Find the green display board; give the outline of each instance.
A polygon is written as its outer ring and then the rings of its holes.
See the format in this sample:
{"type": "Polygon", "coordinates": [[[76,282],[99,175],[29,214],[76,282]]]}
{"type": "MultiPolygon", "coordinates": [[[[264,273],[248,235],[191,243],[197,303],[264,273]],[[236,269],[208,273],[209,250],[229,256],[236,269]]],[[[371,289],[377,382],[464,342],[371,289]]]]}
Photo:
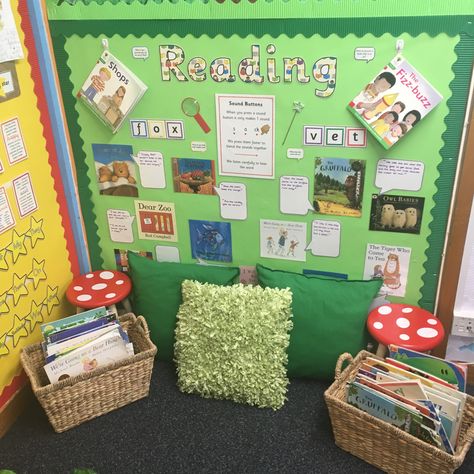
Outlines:
{"type": "Polygon", "coordinates": [[[47,3],[50,25],[76,165],[81,203],[93,267],[115,268],[121,250],[136,250],[155,258],[207,264],[253,266],[258,262],[270,267],[300,272],[304,270],[353,279],[384,277],[389,300],[433,307],[458,151],[473,52],[472,25],[461,1],[456,12],[446,6],[429,17],[397,7],[384,10],[380,5],[388,2],[359,2],[358,14],[343,8],[354,2],[328,2],[251,3],[247,4],[129,2],[93,2],[47,3]],[[403,40],[403,55],[443,97],[441,103],[398,143],[386,151],[347,109],[347,105],[397,54],[397,40],[403,40]],[[105,38],[111,52],[149,88],[114,135],[76,96],[102,52],[105,38]],[[112,161],[125,162],[133,179],[117,193],[109,175],[101,181],[99,168],[107,164],[113,174],[112,161]],[[383,206],[403,211],[402,221],[382,217],[383,206]],[[186,115],[198,102],[202,119],[186,115]],[[416,208],[416,219],[409,221],[409,208],[416,208]],[[195,99],[194,105],[182,101],[188,97],[195,99]],[[389,279],[395,268],[400,276],[389,279]]]}

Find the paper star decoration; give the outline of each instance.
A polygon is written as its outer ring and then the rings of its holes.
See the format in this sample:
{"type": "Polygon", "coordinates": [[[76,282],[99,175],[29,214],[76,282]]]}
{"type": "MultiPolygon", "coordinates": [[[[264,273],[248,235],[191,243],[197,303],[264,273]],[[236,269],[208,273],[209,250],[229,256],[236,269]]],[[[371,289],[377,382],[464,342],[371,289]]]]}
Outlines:
{"type": "Polygon", "coordinates": [[[33,257],[32,268],[31,272],[28,274],[28,278],[33,281],[34,289],[36,289],[39,284],[40,280],[46,280],[47,276],[44,271],[45,260],[44,259],[40,262],[39,262],[34,258],[33,257]]]}
{"type": "Polygon", "coordinates": [[[31,239],[31,244],[32,248],[34,248],[38,240],[42,240],[45,238],[42,227],[43,223],[43,219],[38,220],[38,221],[32,216],[31,215],[30,222],[30,228],[26,233],[25,235],[31,239]]]}
{"type": "Polygon", "coordinates": [[[26,287],[26,274],[20,277],[16,274],[14,274],[13,284],[11,288],[7,290],[7,294],[11,295],[13,298],[14,305],[16,305],[20,298],[24,295],[28,295],[28,290],[26,287]]]}
{"type": "Polygon", "coordinates": [[[304,105],[303,103],[299,101],[295,101],[294,103],[293,101],[293,109],[296,113],[300,113],[304,109],[304,105]]]}
{"type": "Polygon", "coordinates": [[[44,301],[43,302],[47,307],[47,311],[49,316],[50,315],[53,308],[55,306],[60,304],[58,297],[57,299],[58,286],[54,288],[52,288],[48,285],[47,295],[44,301]]]}
{"type": "Polygon", "coordinates": [[[24,243],[25,239],[25,234],[19,235],[16,231],[16,229],[13,230],[12,240],[10,244],[5,248],[12,253],[13,263],[15,263],[20,255],[26,255],[27,251],[24,243]]]}
{"type": "Polygon", "coordinates": [[[6,302],[7,296],[7,292],[6,292],[1,295],[0,296],[0,314],[5,313],[9,313],[10,309],[7,303],[6,302]]]}
{"type": "Polygon", "coordinates": [[[15,348],[17,344],[19,339],[23,337],[27,337],[28,336],[28,332],[25,326],[26,326],[26,322],[24,319],[20,319],[18,315],[15,314],[13,324],[11,328],[7,334],[13,338],[13,345],[15,348]]]}
{"type": "Polygon", "coordinates": [[[41,314],[42,309],[42,305],[37,305],[35,301],[33,301],[35,300],[31,301],[30,311],[28,315],[24,318],[30,323],[30,334],[34,330],[37,324],[43,322],[44,320],[42,313],[41,314]]]}
{"type": "Polygon", "coordinates": [[[0,251],[0,270],[8,270],[9,267],[7,261],[6,262],[6,257],[7,249],[3,249],[1,250],[0,251]]]}
{"type": "Polygon", "coordinates": [[[6,345],[7,332],[4,335],[0,336],[0,356],[4,355],[8,355],[10,351],[9,352],[9,348],[6,345]]]}

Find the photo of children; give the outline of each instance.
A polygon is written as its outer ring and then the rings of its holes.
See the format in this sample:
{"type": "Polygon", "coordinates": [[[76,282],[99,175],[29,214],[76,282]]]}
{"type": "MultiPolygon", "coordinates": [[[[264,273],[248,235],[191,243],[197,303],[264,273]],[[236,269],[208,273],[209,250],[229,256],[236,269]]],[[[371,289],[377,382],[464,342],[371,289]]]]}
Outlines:
{"type": "Polygon", "coordinates": [[[442,100],[442,96],[427,82],[421,74],[406,61],[400,54],[392,60],[349,104],[348,108],[358,120],[362,122],[385,149],[388,149],[404,136],[442,100]]]}
{"type": "Polygon", "coordinates": [[[306,261],[306,223],[292,222],[286,221],[260,220],[260,256],[265,258],[284,259],[289,260],[306,261]]]}

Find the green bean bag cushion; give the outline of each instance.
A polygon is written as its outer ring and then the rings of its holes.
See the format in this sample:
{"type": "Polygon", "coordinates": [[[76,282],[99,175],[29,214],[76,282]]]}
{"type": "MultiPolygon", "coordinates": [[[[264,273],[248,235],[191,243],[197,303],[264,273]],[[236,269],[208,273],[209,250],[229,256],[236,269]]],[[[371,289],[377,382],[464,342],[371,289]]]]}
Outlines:
{"type": "Polygon", "coordinates": [[[293,377],[308,377],[329,380],[333,379],[336,362],[341,353],[348,352],[355,355],[361,350],[366,348],[369,337],[366,327],[369,306],[382,286],[382,280],[337,280],[322,278],[285,271],[270,269],[257,264],[258,281],[263,287],[291,289],[293,296],[292,306],[294,327],[291,333],[288,355],[288,376],[293,377]]]}
{"type": "Polygon", "coordinates": [[[176,324],[176,315],[182,301],[181,294],[181,285],[184,280],[189,279],[223,285],[232,285],[239,277],[239,267],[222,267],[206,265],[159,262],[149,260],[132,252],[128,252],[129,272],[133,285],[131,299],[133,310],[135,314],[144,316],[149,326],[151,338],[158,348],[157,358],[162,360],[173,361],[174,332],[176,324]]]}
{"type": "Polygon", "coordinates": [[[186,280],[182,284],[183,302],[179,309],[176,330],[175,355],[180,390],[186,393],[196,393],[207,398],[227,399],[252,405],[277,409],[283,406],[286,399],[288,380],[286,372],[287,351],[291,326],[291,291],[248,286],[242,284],[226,287],[186,280]]]}

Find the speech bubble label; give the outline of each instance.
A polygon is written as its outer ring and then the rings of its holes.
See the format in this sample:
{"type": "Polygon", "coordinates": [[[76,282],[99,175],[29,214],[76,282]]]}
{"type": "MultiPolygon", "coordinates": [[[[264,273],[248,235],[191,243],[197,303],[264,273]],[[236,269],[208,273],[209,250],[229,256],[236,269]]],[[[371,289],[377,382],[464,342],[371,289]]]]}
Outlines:
{"type": "Polygon", "coordinates": [[[207,144],[204,142],[198,142],[194,141],[192,142],[191,143],[191,150],[194,152],[206,152],[207,150],[207,144]]]}
{"type": "Polygon", "coordinates": [[[312,234],[311,241],[305,250],[311,250],[312,254],[316,256],[334,257],[338,257],[340,252],[340,241],[341,227],[339,222],[335,221],[313,220],[312,225],[312,234]]]}
{"type": "Polygon", "coordinates": [[[360,60],[369,62],[375,58],[375,48],[373,47],[359,47],[354,49],[354,59],[356,60],[360,60]]]}
{"type": "Polygon", "coordinates": [[[115,242],[130,243],[134,241],[133,235],[132,224],[135,216],[131,216],[129,212],[124,210],[112,209],[107,209],[107,217],[110,236],[111,240],[115,242]]]}
{"type": "Polygon", "coordinates": [[[164,246],[158,245],[155,247],[156,257],[157,262],[167,262],[180,263],[180,257],[179,248],[172,246],[164,246]]]}
{"type": "Polygon", "coordinates": [[[299,176],[280,176],[280,212],[286,214],[306,215],[309,210],[315,210],[308,199],[309,187],[309,180],[307,177],[299,176]]]}
{"type": "Polygon", "coordinates": [[[142,59],[144,60],[148,59],[149,55],[149,51],[147,47],[133,47],[132,50],[132,56],[136,59],[142,59]]]}
{"type": "Polygon", "coordinates": [[[299,160],[304,158],[304,150],[302,149],[288,148],[287,151],[287,158],[291,159],[295,159],[299,160]]]}
{"type": "Polygon", "coordinates": [[[132,157],[137,164],[140,172],[141,186],[148,188],[166,188],[166,181],[164,172],[163,157],[160,152],[144,151],[140,151],[137,155],[132,157]]]}
{"type": "Polygon", "coordinates": [[[394,189],[412,191],[417,191],[421,188],[424,172],[424,163],[417,161],[382,159],[377,162],[376,176],[375,183],[376,187],[380,188],[380,194],[384,194],[394,189]]]}
{"type": "Polygon", "coordinates": [[[220,198],[221,217],[225,219],[243,220],[247,219],[247,199],[246,186],[241,183],[221,182],[219,187],[214,187],[220,198]]]}

